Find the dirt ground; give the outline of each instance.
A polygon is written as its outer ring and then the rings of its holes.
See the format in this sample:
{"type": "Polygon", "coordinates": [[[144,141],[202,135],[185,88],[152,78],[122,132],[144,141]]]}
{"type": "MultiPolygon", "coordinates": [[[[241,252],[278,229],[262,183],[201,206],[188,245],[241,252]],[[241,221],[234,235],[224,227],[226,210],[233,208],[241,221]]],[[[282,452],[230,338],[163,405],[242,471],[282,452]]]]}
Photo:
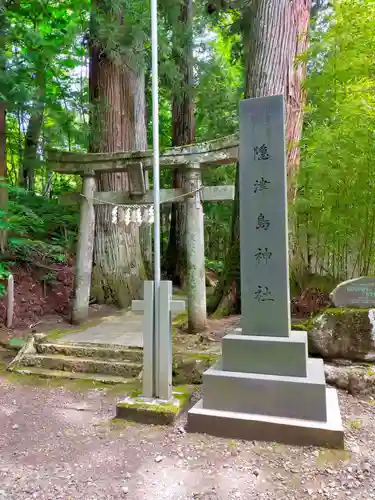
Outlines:
{"type": "Polygon", "coordinates": [[[299,448],[253,442],[240,442],[184,433],[185,416],[173,426],[164,428],[113,421],[115,397],[102,390],[90,390],[86,392],[72,392],[66,388],[25,386],[21,381],[11,381],[3,375],[0,379],[0,500],[70,500],[114,500],[126,498],[133,500],[186,500],[190,499],[213,500],[275,500],[338,499],[367,500],[375,497],[373,486],[375,478],[375,436],[374,401],[357,400],[343,393],[339,395],[346,428],[346,451],[333,451],[308,448],[299,448]]]}

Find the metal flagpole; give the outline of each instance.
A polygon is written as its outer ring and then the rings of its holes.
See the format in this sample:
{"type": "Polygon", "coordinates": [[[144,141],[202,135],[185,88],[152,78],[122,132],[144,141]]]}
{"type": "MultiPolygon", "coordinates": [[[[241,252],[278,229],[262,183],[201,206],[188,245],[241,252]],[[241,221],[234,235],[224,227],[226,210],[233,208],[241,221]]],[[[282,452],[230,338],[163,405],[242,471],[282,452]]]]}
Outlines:
{"type": "Polygon", "coordinates": [[[159,397],[159,383],[158,379],[159,369],[159,358],[158,354],[159,348],[159,308],[160,286],[161,273],[160,269],[161,265],[160,248],[160,177],[159,154],[159,120],[158,85],[158,43],[157,20],[157,0],[151,0],[151,35],[152,57],[152,105],[153,127],[153,184],[154,206],[154,284],[155,288],[154,293],[154,341],[153,349],[154,357],[153,361],[154,371],[154,396],[159,397]]]}

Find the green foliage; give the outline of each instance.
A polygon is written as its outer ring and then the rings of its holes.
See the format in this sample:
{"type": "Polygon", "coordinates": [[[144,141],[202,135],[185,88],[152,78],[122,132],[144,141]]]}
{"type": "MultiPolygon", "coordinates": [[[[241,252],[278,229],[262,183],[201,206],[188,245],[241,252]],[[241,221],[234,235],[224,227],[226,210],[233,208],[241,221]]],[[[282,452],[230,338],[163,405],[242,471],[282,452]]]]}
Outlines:
{"type": "Polygon", "coordinates": [[[5,286],[1,281],[3,281],[7,279],[9,275],[8,265],[9,264],[0,262],[0,293],[0,297],[4,296],[6,290],[5,286]]]}
{"type": "Polygon", "coordinates": [[[302,145],[302,160],[299,182],[300,187],[295,208],[297,245],[302,267],[313,273],[326,274],[338,279],[374,272],[375,230],[374,186],[375,166],[374,134],[375,128],[375,75],[373,71],[373,56],[375,52],[375,0],[337,0],[322,22],[318,23],[312,37],[310,58],[311,70],[307,83],[309,94],[309,105],[302,145]]]}
{"type": "Polygon", "coordinates": [[[206,258],[206,262],[205,265],[207,269],[210,269],[219,274],[221,274],[224,268],[224,264],[223,261],[220,261],[210,260],[206,258]]]}
{"type": "Polygon", "coordinates": [[[50,199],[31,193],[19,188],[10,187],[8,209],[7,213],[3,211],[0,214],[0,228],[8,229],[8,253],[6,257],[9,265],[9,260],[15,261],[38,262],[48,261],[65,262],[68,252],[73,252],[78,230],[78,214],[75,207],[69,207],[61,206],[56,199],[50,199]]]}
{"type": "MultiPolygon", "coordinates": [[[[0,72],[0,97],[7,101],[7,157],[9,192],[8,210],[0,213],[0,229],[8,229],[9,243],[8,262],[19,260],[27,262],[49,260],[63,262],[74,248],[78,230],[78,208],[58,205],[57,196],[62,192],[80,190],[80,179],[49,173],[46,163],[46,148],[83,151],[87,149],[89,132],[88,51],[90,27],[92,40],[113,60],[126,56],[127,60],[145,68],[148,143],[152,144],[150,20],[149,4],[138,0],[97,0],[96,12],[89,27],[91,3],[87,0],[36,0],[32,2],[14,2],[14,8],[1,11],[0,19],[5,47],[0,53],[0,64],[5,61],[7,70],[0,72]],[[43,111],[43,121],[36,143],[35,183],[31,193],[18,188],[25,159],[25,137],[30,121],[37,111],[43,111]]],[[[293,208],[298,269],[291,268],[299,284],[298,270],[307,271],[306,276],[324,274],[334,281],[353,275],[375,272],[373,256],[375,252],[375,211],[373,202],[375,107],[373,56],[375,52],[375,0],[335,0],[330,8],[318,12],[311,39],[311,51],[305,56],[309,64],[308,90],[309,102],[302,144],[302,156],[298,196],[293,208]]],[[[243,94],[244,73],[241,36],[244,2],[238,1],[228,10],[219,10],[215,16],[207,16],[205,4],[194,2],[194,84],[191,90],[195,96],[196,138],[199,142],[235,133],[238,129],[238,103],[243,94]]],[[[160,0],[159,5],[160,142],[162,149],[171,145],[171,98],[179,91],[183,91],[177,58],[184,53],[190,33],[182,27],[179,18],[180,0],[160,0]]],[[[208,267],[221,273],[231,226],[232,202],[205,203],[205,250],[208,267]]],[[[204,185],[235,184],[235,166],[204,170],[204,185]]],[[[162,170],[161,187],[172,187],[171,171],[162,170]]],[[[0,265],[0,276],[6,276],[7,265],[4,260],[0,265]]],[[[327,1],[318,1],[316,7],[327,7],[327,1]]],[[[163,247],[167,246],[166,231],[163,235],[163,247]]],[[[47,272],[45,281],[53,279],[47,272]]]]}

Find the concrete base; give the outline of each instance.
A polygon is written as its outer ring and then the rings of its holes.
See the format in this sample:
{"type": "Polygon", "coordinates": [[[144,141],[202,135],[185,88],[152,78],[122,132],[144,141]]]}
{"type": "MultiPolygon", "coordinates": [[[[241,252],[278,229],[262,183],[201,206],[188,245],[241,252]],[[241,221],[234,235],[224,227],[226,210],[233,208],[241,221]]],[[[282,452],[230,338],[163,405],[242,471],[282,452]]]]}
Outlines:
{"type": "Polygon", "coordinates": [[[143,396],[131,397],[127,397],[123,400],[116,403],[116,418],[133,421],[145,424],[167,425],[173,423],[181,413],[189,404],[193,391],[193,387],[189,386],[184,386],[174,391],[172,399],[168,401],[157,399],[147,398],[143,396]]]}
{"type": "Polygon", "coordinates": [[[187,428],[188,432],[204,433],[215,436],[233,439],[254,440],[282,443],[292,445],[318,446],[341,449],[344,447],[344,433],[341,418],[337,393],[335,389],[326,388],[327,422],[322,422],[278,417],[209,409],[203,408],[201,399],[188,413],[188,419],[187,428]]]}
{"type": "Polygon", "coordinates": [[[307,377],[297,377],[268,375],[256,373],[232,372],[221,370],[221,361],[203,374],[203,388],[204,392],[203,407],[208,409],[244,413],[248,413],[309,420],[326,421],[327,415],[325,392],[324,368],[322,359],[309,359],[307,366],[307,377]]]}
{"type": "Polygon", "coordinates": [[[308,356],[307,341],[307,333],[302,331],[291,331],[289,337],[279,337],[261,336],[238,334],[228,334],[223,338],[222,347],[222,367],[224,371],[255,373],[282,376],[307,377],[307,360],[308,356]]]}

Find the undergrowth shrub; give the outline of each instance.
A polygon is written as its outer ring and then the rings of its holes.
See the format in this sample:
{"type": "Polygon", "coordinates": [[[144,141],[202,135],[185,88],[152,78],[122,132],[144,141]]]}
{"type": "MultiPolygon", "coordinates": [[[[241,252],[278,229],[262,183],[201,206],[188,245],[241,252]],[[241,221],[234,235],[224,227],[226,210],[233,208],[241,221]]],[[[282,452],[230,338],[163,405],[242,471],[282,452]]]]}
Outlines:
{"type": "MultiPolygon", "coordinates": [[[[0,229],[7,230],[8,236],[8,248],[6,254],[1,256],[0,265],[0,280],[6,280],[10,266],[17,263],[26,262],[30,263],[48,261],[64,263],[67,259],[68,255],[74,251],[78,231],[79,217],[79,212],[75,206],[61,206],[56,198],[46,198],[42,196],[17,187],[8,186],[9,198],[7,211],[0,210],[0,229]]],[[[0,295],[4,293],[4,286],[0,284],[0,295]]]]}

